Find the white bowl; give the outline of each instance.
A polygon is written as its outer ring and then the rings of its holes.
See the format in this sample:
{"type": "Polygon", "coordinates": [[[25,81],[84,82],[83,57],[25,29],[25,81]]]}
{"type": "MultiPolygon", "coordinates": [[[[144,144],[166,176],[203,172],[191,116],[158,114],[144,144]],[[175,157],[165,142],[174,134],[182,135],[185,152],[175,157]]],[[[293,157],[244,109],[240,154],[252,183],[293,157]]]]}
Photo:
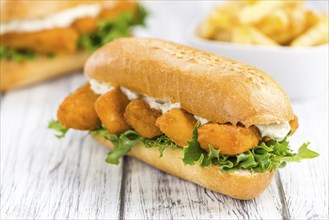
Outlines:
{"type": "Polygon", "coordinates": [[[265,46],[245,45],[208,40],[198,37],[196,33],[197,28],[196,24],[188,30],[186,37],[189,44],[194,47],[246,63],[250,64],[262,70],[273,77],[282,87],[291,99],[304,99],[313,97],[325,92],[325,88],[328,88],[328,54],[329,46],[328,44],[315,47],[283,47],[265,46]]]}

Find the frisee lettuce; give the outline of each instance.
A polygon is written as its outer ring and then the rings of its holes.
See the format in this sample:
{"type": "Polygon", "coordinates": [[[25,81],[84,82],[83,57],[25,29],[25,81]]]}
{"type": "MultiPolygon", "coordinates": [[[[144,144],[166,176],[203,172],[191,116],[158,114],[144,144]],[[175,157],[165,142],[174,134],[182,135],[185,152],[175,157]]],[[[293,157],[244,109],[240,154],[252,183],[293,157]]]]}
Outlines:
{"type": "Polygon", "coordinates": [[[0,45],[0,59],[11,60],[19,61],[32,60],[34,59],[36,55],[35,52],[28,50],[23,50],[21,51],[4,47],[3,45],[0,45]]]}
{"type": "MultiPolygon", "coordinates": [[[[208,153],[201,148],[197,138],[197,129],[193,129],[192,136],[192,138],[188,143],[187,147],[184,148],[184,156],[183,161],[185,165],[193,165],[196,163],[194,162],[199,162],[202,167],[207,166],[210,164],[210,161],[205,158],[208,158],[208,153]]],[[[194,128],[198,128],[200,126],[200,122],[198,120],[194,128]]]]}
{"type": "MultiPolygon", "coordinates": [[[[289,146],[289,142],[285,140],[281,141],[273,141],[262,142],[256,147],[241,154],[226,156],[228,155],[220,155],[220,150],[215,149],[211,146],[209,146],[209,152],[202,149],[198,141],[197,128],[201,125],[198,121],[193,130],[192,139],[188,142],[187,146],[183,148],[184,154],[183,161],[185,165],[195,165],[197,162],[200,166],[205,167],[210,165],[217,166],[224,173],[232,172],[238,170],[248,170],[246,171],[261,173],[285,167],[288,162],[298,162],[304,159],[309,159],[319,156],[319,154],[309,149],[308,148],[309,143],[304,143],[299,149],[297,153],[293,153],[289,146]]],[[[164,149],[169,148],[183,149],[179,147],[164,134],[154,138],[150,139],[142,137],[139,133],[133,130],[128,130],[119,135],[109,133],[106,128],[101,127],[89,132],[95,135],[99,135],[112,142],[115,147],[107,154],[106,163],[119,164],[120,158],[124,156],[138,143],[143,143],[146,148],[156,147],[160,153],[159,157],[162,157],[164,149]]],[[[60,133],[55,136],[62,139],[69,129],[64,127],[57,121],[51,120],[48,127],[60,133]]]]}
{"type": "Polygon", "coordinates": [[[309,149],[308,148],[309,143],[304,143],[299,149],[297,153],[293,153],[289,146],[289,142],[285,140],[281,141],[275,141],[261,142],[261,144],[252,149],[240,154],[227,156],[225,155],[220,155],[220,150],[216,150],[211,146],[209,146],[209,153],[201,148],[198,141],[197,128],[201,125],[197,122],[194,128],[192,139],[184,149],[184,155],[183,162],[187,165],[193,165],[198,162],[203,167],[210,165],[219,166],[222,173],[232,172],[236,170],[248,170],[248,171],[260,173],[274,170],[278,168],[282,168],[289,162],[298,162],[304,159],[310,159],[319,156],[319,154],[309,149]]]}
{"type": "Polygon", "coordinates": [[[142,138],[141,142],[143,143],[146,148],[150,148],[154,147],[158,148],[158,149],[160,153],[159,157],[162,157],[163,155],[163,151],[167,148],[178,148],[178,145],[176,144],[172,141],[167,136],[163,134],[164,135],[161,135],[151,139],[146,138],[142,138]]]}
{"type": "Polygon", "coordinates": [[[117,18],[109,20],[105,20],[100,22],[98,28],[95,32],[89,34],[85,34],[79,37],[78,46],[80,48],[86,49],[90,51],[94,51],[109,42],[117,38],[124,37],[131,35],[131,30],[132,26],[139,25],[145,26],[145,19],[147,15],[147,11],[141,6],[139,6],[137,12],[138,13],[131,12],[127,12],[120,14],[117,18]]]}
{"type": "Polygon", "coordinates": [[[59,139],[63,138],[69,129],[67,128],[66,128],[57,121],[52,119],[49,123],[48,126],[49,130],[50,129],[54,130],[59,133],[57,134],[54,135],[59,139]]]}
{"type": "Polygon", "coordinates": [[[143,143],[146,148],[155,147],[159,149],[160,153],[160,158],[163,154],[164,149],[168,148],[172,148],[179,147],[175,143],[170,140],[167,136],[163,135],[150,139],[142,137],[140,134],[132,130],[128,130],[119,135],[111,134],[103,127],[100,128],[92,131],[91,133],[96,134],[94,135],[99,135],[112,142],[114,148],[109,152],[105,161],[112,164],[119,164],[120,158],[124,156],[138,143],[143,143]]]}

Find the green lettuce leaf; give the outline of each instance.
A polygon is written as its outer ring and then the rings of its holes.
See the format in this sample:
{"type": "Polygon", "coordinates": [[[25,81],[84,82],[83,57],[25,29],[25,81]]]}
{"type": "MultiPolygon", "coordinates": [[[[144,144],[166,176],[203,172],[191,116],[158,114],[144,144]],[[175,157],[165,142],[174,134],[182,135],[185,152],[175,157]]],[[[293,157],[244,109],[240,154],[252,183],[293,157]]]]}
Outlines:
{"type": "Polygon", "coordinates": [[[136,145],[139,141],[141,137],[140,136],[137,132],[130,130],[129,130],[118,136],[113,134],[109,134],[105,136],[104,136],[107,140],[111,141],[114,146],[113,150],[110,151],[107,156],[106,161],[108,163],[115,164],[119,164],[119,159],[124,156],[130,151],[132,147],[136,145]]]}
{"type": "Polygon", "coordinates": [[[210,161],[208,155],[207,156],[208,153],[201,148],[199,142],[198,143],[197,129],[200,125],[200,123],[198,120],[194,127],[192,135],[192,139],[188,142],[188,147],[185,147],[184,150],[184,155],[183,160],[184,164],[189,165],[193,165],[197,162],[200,163],[201,166],[206,166],[210,164],[210,161]]]}
{"type": "Polygon", "coordinates": [[[2,45],[0,45],[0,59],[11,60],[19,61],[32,60],[35,58],[36,54],[32,51],[28,50],[20,51],[12,49],[6,48],[2,45]]]}
{"type": "Polygon", "coordinates": [[[160,153],[159,157],[162,157],[163,155],[163,151],[167,148],[178,148],[178,146],[165,135],[161,135],[159,136],[151,139],[145,138],[141,138],[141,140],[140,140],[144,145],[146,148],[157,147],[160,153]]]}
{"type": "Polygon", "coordinates": [[[66,128],[57,121],[52,119],[49,123],[48,126],[48,128],[54,130],[58,132],[60,134],[55,134],[55,136],[59,139],[63,138],[69,129],[67,128],[66,128]]]}
{"type": "MultiPolygon", "coordinates": [[[[289,146],[289,142],[285,140],[281,141],[273,141],[262,142],[257,146],[252,149],[240,154],[227,156],[228,155],[220,155],[220,150],[215,149],[210,144],[208,152],[202,149],[198,141],[197,130],[201,123],[197,122],[193,130],[192,138],[184,148],[183,152],[184,152],[183,162],[187,165],[195,165],[196,163],[203,167],[211,165],[216,166],[224,173],[232,172],[236,170],[247,170],[247,171],[260,173],[274,170],[278,168],[283,168],[289,162],[298,162],[304,159],[316,158],[319,154],[309,149],[308,148],[309,143],[304,143],[299,149],[297,153],[293,153],[289,146]]],[[[183,149],[179,147],[165,135],[161,135],[157,137],[150,139],[142,137],[140,134],[133,130],[129,130],[119,135],[109,133],[104,127],[101,127],[90,132],[94,134],[102,136],[113,143],[114,147],[108,154],[106,160],[107,163],[118,164],[121,157],[125,156],[138,142],[143,143],[146,148],[156,147],[160,153],[160,158],[163,154],[163,151],[167,148],[172,148],[183,149]]],[[[55,135],[59,138],[63,138],[68,130],[57,121],[51,120],[48,127],[57,131],[61,134],[55,135]]]]}
{"type": "Polygon", "coordinates": [[[139,5],[137,9],[137,11],[134,17],[134,19],[132,23],[134,25],[140,25],[145,27],[146,25],[145,20],[146,22],[146,19],[149,14],[148,12],[143,6],[139,5]]]}
{"type": "Polygon", "coordinates": [[[297,153],[293,153],[289,146],[289,142],[285,140],[281,141],[275,141],[261,142],[259,146],[240,154],[227,156],[223,155],[220,155],[220,150],[216,150],[211,146],[209,146],[209,153],[201,148],[197,138],[197,129],[199,126],[199,122],[194,127],[192,139],[184,149],[184,155],[183,162],[187,165],[193,165],[198,162],[202,167],[210,165],[218,166],[223,173],[231,172],[237,170],[247,170],[253,172],[265,172],[274,170],[278,168],[282,168],[289,162],[298,162],[304,159],[310,159],[319,156],[319,154],[309,149],[308,148],[309,143],[304,143],[299,149],[297,153]]]}
{"type": "Polygon", "coordinates": [[[170,140],[167,136],[163,135],[150,139],[142,137],[140,134],[133,130],[129,130],[119,135],[111,134],[103,127],[92,131],[95,135],[99,135],[112,142],[115,147],[107,154],[106,162],[112,164],[119,164],[120,158],[124,156],[139,142],[143,143],[146,148],[155,147],[159,149],[160,153],[160,158],[163,154],[164,149],[168,148],[172,148],[179,147],[175,143],[170,140]]]}
{"type": "Polygon", "coordinates": [[[137,13],[131,12],[125,12],[120,15],[115,19],[100,21],[97,31],[89,34],[85,34],[80,37],[78,43],[79,48],[83,48],[90,51],[94,51],[104,45],[113,40],[117,38],[131,36],[131,27],[138,25],[145,25],[145,19],[147,15],[146,11],[143,7],[139,6],[137,13]]]}

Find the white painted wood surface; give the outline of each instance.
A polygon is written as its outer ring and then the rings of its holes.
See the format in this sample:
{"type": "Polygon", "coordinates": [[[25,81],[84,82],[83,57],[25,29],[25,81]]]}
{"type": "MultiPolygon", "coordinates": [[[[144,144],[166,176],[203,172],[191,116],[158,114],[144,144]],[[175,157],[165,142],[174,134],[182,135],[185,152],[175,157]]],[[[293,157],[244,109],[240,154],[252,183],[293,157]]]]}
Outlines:
{"type": "MultiPolygon", "coordinates": [[[[238,219],[328,219],[328,88],[320,98],[292,104],[300,122],[300,128],[290,141],[295,147],[308,140],[312,142],[312,148],[322,154],[319,158],[288,166],[280,171],[266,191],[256,199],[249,201],[239,201],[210,191],[166,174],[134,159],[126,158],[117,166],[105,164],[104,159],[108,150],[98,145],[83,132],[69,132],[65,139],[57,140],[51,131],[46,128],[49,120],[55,116],[57,107],[63,98],[82,84],[86,79],[78,73],[65,78],[60,78],[35,86],[7,93],[1,95],[0,119],[1,137],[1,219],[238,219]]],[[[171,29],[162,29],[161,23],[179,21],[178,17],[165,16],[169,13],[181,15],[181,21],[185,21],[195,12],[183,2],[176,3],[176,8],[160,3],[150,6],[154,19],[150,23],[150,29],[146,31],[141,30],[139,34],[145,36],[156,36],[184,43],[182,35],[177,34],[182,26],[175,26],[171,29]]]]}

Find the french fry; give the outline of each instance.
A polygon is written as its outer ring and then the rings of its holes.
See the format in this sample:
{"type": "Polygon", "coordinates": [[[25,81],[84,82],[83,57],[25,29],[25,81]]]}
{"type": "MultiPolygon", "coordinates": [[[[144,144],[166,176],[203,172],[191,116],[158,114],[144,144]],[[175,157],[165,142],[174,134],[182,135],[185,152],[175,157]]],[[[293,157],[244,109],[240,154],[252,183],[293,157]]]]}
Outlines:
{"type": "Polygon", "coordinates": [[[236,1],[232,0],[215,7],[201,26],[199,31],[201,37],[219,41],[232,42],[246,44],[271,45],[280,45],[287,46],[291,45],[312,46],[328,43],[328,14],[325,15],[326,19],[320,16],[316,12],[306,9],[304,0],[254,0],[236,1]]]}
{"type": "Polygon", "coordinates": [[[235,27],[232,32],[232,42],[236,43],[245,44],[253,44],[253,41],[251,32],[249,27],[247,26],[241,26],[239,27],[235,27]]]}
{"type": "Polygon", "coordinates": [[[329,42],[329,38],[328,34],[324,35],[322,37],[314,46],[320,46],[318,45],[328,44],[329,42]]]}
{"type": "Polygon", "coordinates": [[[290,25],[289,30],[291,33],[292,37],[291,37],[292,39],[286,39],[289,41],[301,34],[306,31],[307,25],[307,20],[304,13],[303,8],[299,7],[296,7],[292,9],[289,14],[290,18],[290,25]]]}
{"type": "Polygon", "coordinates": [[[328,15],[324,15],[317,24],[312,27],[303,34],[294,40],[291,44],[291,46],[296,47],[301,47],[314,46],[322,44],[328,43],[329,39],[329,32],[328,27],[329,23],[328,19],[328,15]]]}
{"type": "Polygon", "coordinates": [[[200,27],[199,32],[200,37],[209,39],[213,38],[213,37],[215,34],[218,28],[214,25],[211,23],[209,19],[206,20],[202,23],[200,27]]]}
{"type": "Polygon", "coordinates": [[[218,29],[213,38],[214,38],[214,40],[229,42],[232,40],[232,29],[225,29],[221,28],[219,29],[218,29]]]}
{"type": "Polygon", "coordinates": [[[282,12],[285,16],[287,23],[286,22],[284,27],[282,24],[282,30],[278,25],[278,29],[274,29],[275,25],[273,24],[268,24],[269,28],[269,30],[263,31],[265,30],[260,28],[260,30],[272,39],[278,43],[282,45],[287,45],[295,38],[307,30],[308,26],[308,22],[304,10],[301,5],[295,5],[293,8],[290,4],[290,7],[283,7],[282,12]]]}
{"type": "Polygon", "coordinates": [[[211,39],[215,38],[216,33],[218,33],[219,29],[230,29],[237,24],[236,14],[237,14],[239,10],[247,4],[251,4],[250,3],[243,1],[230,1],[218,5],[214,8],[206,19],[202,24],[199,31],[200,36],[206,38],[211,39]]]}
{"type": "Polygon", "coordinates": [[[320,17],[318,14],[311,10],[306,10],[305,12],[304,10],[304,14],[306,21],[306,27],[309,28],[312,26],[314,26],[318,21],[319,23],[320,17]]]}
{"type": "Polygon", "coordinates": [[[254,27],[250,26],[239,26],[241,27],[234,28],[232,34],[232,42],[244,44],[266,45],[272,45],[276,46],[278,45],[276,42],[269,38],[261,32],[254,27]]]}
{"type": "Polygon", "coordinates": [[[255,26],[262,32],[266,35],[272,38],[272,37],[276,37],[274,36],[279,33],[287,30],[289,25],[289,17],[284,10],[280,9],[277,9],[273,11],[273,12],[269,14],[257,24],[255,26]]]}
{"type": "Polygon", "coordinates": [[[276,9],[283,6],[283,5],[288,4],[284,1],[259,1],[254,4],[244,7],[238,16],[239,21],[243,24],[254,24],[261,21],[267,14],[276,9]]]}

